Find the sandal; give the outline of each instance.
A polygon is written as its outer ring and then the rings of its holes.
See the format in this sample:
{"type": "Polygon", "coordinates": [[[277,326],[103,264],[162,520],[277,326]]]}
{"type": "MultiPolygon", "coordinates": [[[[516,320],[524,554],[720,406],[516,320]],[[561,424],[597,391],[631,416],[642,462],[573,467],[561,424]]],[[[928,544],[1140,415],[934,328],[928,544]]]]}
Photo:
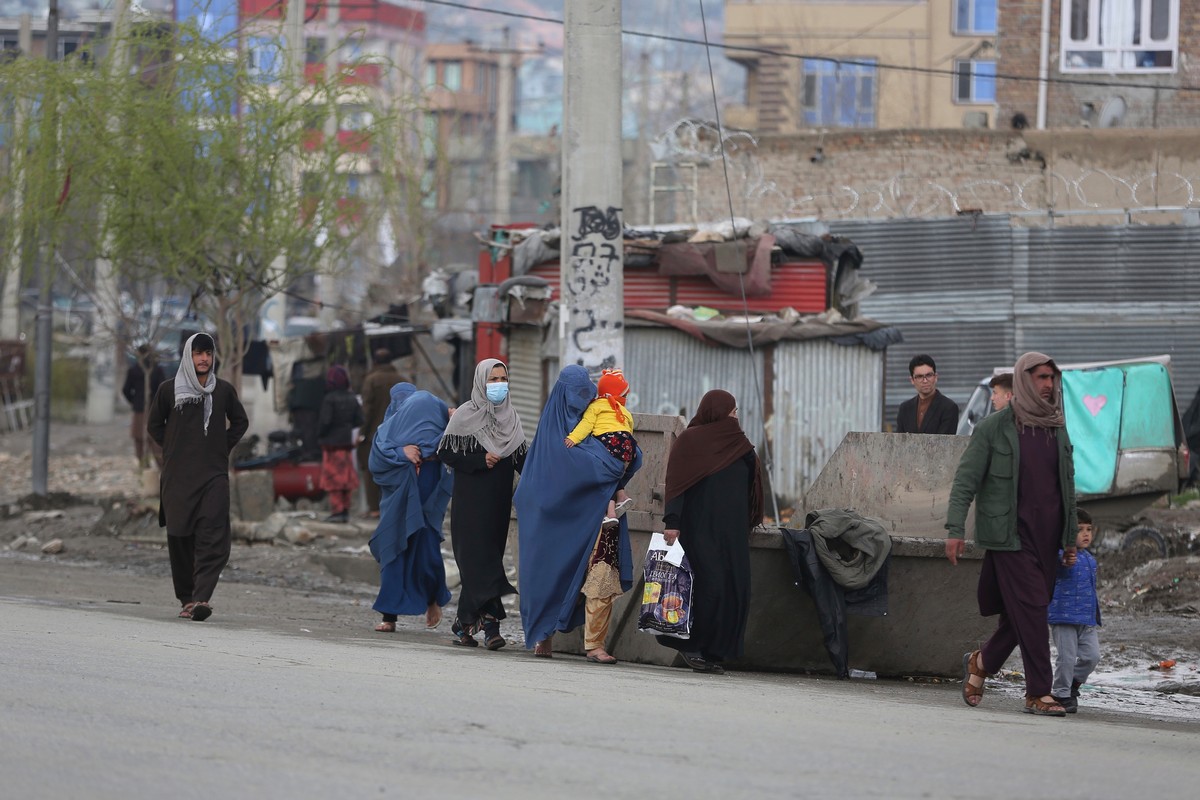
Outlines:
{"type": "Polygon", "coordinates": [[[374,629],[376,632],[387,633],[394,633],[396,630],[396,622],[384,621],[376,625],[374,629]]]}
{"type": "Polygon", "coordinates": [[[212,609],[207,602],[198,602],[194,604],[191,613],[191,620],[201,622],[209,618],[213,613],[212,609]]]}
{"type": "Polygon", "coordinates": [[[537,657],[548,658],[552,658],[553,654],[551,641],[549,638],[535,644],[534,655],[537,657]]]}
{"type": "Polygon", "coordinates": [[[426,616],[426,630],[433,630],[437,629],[441,622],[442,618],[441,608],[434,604],[427,609],[426,616]]]}
{"type": "Polygon", "coordinates": [[[1065,717],[1067,712],[1065,708],[1056,701],[1049,703],[1046,702],[1039,697],[1026,697],[1025,701],[1024,712],[1036,715],[1059,717],[1065,717]]]}
{"type": "Polygon", "coordinates": [[[193,615],[193,610],[195,606],[195,603],[188,603],[183,605],[177,616],[182,619],[192,619],[193,615]]]}
{"type": "Polygon", "coordinates": [[[506,646],[507,642],[500,632],[499,620],[487,615],[482,623],[482,627],[485,639],[484,644],[489,651],[496,651],[506,646]]]}
{"type": "Polygon", "coordinates": [[[964,654],[962,662],[963,666],[961,695],[964,701],[970,707],[979,707],[984,693],[984,682],[988,675],[980,666],[981,658],[981,651],[978,650],[964,654]],[[970,677],[978,677],[982,680],[978,686],[970,683],[970,677]]]}
{"type": "Polygon", "coordinates": [[[477,647],[479,643],[474,637],[474,632],[471,626],[464,627],[456,618],[453,624],[451,630],[454,636],[453,642],[455,645],[467,647],[477,647]]]}

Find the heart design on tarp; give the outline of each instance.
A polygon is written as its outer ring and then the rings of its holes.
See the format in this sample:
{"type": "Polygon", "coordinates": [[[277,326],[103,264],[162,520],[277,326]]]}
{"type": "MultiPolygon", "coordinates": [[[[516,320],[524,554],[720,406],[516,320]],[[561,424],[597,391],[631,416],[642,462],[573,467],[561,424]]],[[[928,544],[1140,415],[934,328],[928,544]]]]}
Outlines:
{"type": "Polygon", "coordinates": [[[1098,415],[1100,411],[1104,408],[1107,402],[1107,397],[1102,395],[1097,397],[1089,395],[1084,395],[1083,400],[1084,405],[1094,417],[1098,415]]]}

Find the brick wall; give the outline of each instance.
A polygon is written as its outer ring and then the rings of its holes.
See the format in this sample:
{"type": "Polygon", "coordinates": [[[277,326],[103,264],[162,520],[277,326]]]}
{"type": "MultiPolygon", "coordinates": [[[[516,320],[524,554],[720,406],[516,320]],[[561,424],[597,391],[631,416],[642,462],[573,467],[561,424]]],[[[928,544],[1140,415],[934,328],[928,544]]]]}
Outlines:
{"type": "MultiPolygon", "coordinates": [[[[1127,110],[1120,124],[1124,128],[1200,127],[1200,92],[1178,91],[1181,86],[1200,86],[1200,4],[1190,0],[1180,0],[1178,71],[1170,74],[1139,75],[1126,73],[1062,73],[1061,68],[1060,28],[1063,0],[1052,0],[1048,78],[1094,81],[1114,81],[1133,86],[1109,87],[1050,83],[1047,90],[1047,128],[1083,128],[1082,108],[1090,102],[1097,115],[1106,102],[1118,95],[1124,100],[1127,110]]],[[[1036,78],[1040,56],[1041,0],[999,0],[997,44],[998,56],[997,70],[999,74],[1036,78]]],[[[1014,114],[1023,113],[1031,126],[1036,125],[1038,86],[1036,80],[1026,81],[1000,80],[997,87],[998,121],[1001,127],[1009,127],[1014,114]]]]}
{"type": "MultiPolygon", "coordinates": [[[[946,217],[971,208],[993,213],[1100,208],[1113,209],[1199,205],[1200,153],[1193,131],[1086,130],[1045,132],[944,129],[928,131],[849,131],[760,137],[756,142],[732,136],[727,143],[730,185],[735,214],[753,219],[946,217]]],[[[692,222],[728,219],[729,209],[722,164],[714,159],[699,169],[698,220],[658,218],[657,222],[692,222]]],[[[680,214],[689,204],[680,202],[675,207],[680,214]]]]}

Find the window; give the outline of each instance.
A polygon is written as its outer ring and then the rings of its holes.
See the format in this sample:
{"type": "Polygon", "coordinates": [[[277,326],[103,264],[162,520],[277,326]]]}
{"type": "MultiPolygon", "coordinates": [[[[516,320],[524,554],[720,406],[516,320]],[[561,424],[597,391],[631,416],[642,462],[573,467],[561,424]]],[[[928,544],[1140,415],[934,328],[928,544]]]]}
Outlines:
{"type": "Polygon", "coordinates": [[[802,99],[803,117],[805,123],[814,126],[872,128],[876,125],[875,108],[876,67],[874,59],[858,59],[856,63],[846,63],[815,59],[804,59],[802,99]]]}
{"type": "Polygon", "coordinates": [[[442,83],[449,91],[459,91],[462,87],[462,63],[457,61],[447,61],[442,64],[442,83]]]}
{"type": "Polygon", "coordinates": [[[1179,15],[1180,0],[1064,0],[1062,16],[1062,70],[1067,71],[1147,72],[1174,72],[1177,66],[1179,15]]]}
{"type": "Polygon", "coordinates": [[[424,83],[425,87],[430,88],[437,85],[437,67],[436,63],[428,63],[425,65],[424,76],[424,83]]]}
{"type": "Polygon", "coordinates": [[[280,42],[271,38],[259,37],[247,37],[246,42],[247,65],[250,75],[256,77],[265,82],[275,81],[282,78],[282,68],[285,61],[284,53],[280,42]]]}
{"type": "Polygon", "coordinates": [[[955,10],[954,33],[961,35],[986,34],[995,34],[997,30],[997,6],[998,0],[955,0],[955,10]]]}
{"type": "Polygon", "coordinates": [[[955,101],[961,103],[995,103],[996,95],[995,90],[996,62],[992,60],[955,60],[955,101]]]}
{"type": "Polygon", "coordinates": [[[66,60],[82,48],[82,42],[76,38],[60,38],[57,44],[58,54],[59,60],[66,60]]]}

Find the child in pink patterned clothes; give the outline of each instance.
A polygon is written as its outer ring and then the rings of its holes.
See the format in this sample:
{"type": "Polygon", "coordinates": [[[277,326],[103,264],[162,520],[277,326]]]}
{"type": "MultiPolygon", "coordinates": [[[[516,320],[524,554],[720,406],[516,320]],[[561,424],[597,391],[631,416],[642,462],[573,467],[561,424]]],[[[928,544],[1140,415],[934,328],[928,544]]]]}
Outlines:
{"type": "MultiPolygon", "coordinates": [[[[622,461],[627,468],[635,456],[637,443],[633,435],[633,418],[624,406],[630,387],[620,370],[604,370],[598,382],[598,396],[589,404],[580,422],[563,441],[568,448],[580,443],[589,435],[594,436],[612,456],[622,461]]],[[[620,487],[609,501],[606,515],[601,526],[606,529],[615,528],[619,523],[619,517],[632,507],[633,502],[624,489],[620,487]]]]}

